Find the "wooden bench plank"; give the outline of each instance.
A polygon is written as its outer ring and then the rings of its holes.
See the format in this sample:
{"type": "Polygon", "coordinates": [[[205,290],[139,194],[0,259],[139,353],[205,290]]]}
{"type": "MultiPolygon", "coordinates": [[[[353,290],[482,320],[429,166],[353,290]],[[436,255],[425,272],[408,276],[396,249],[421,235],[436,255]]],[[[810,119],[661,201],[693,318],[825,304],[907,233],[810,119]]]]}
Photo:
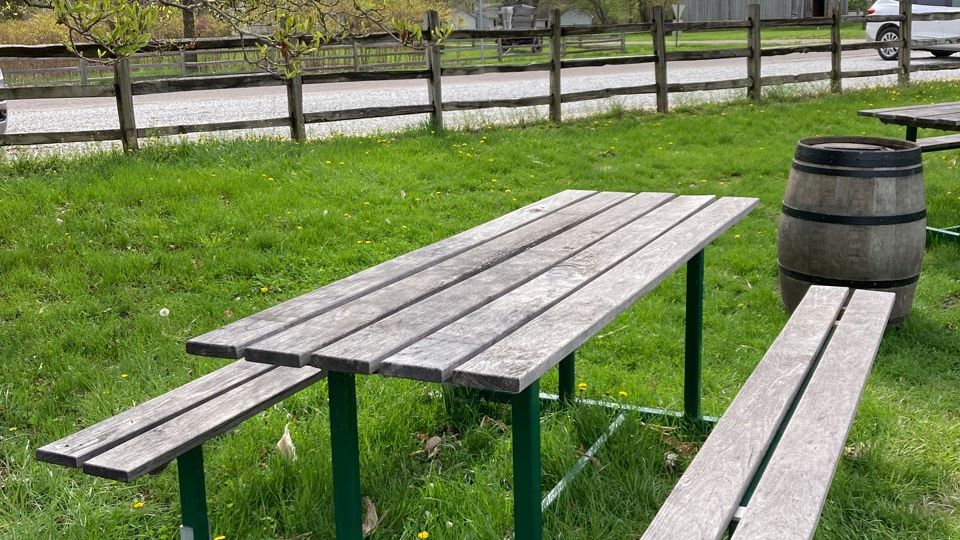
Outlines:
{"type": "Polygon", "coordinates": [[[242,361],[237,361],[110,418],[36,450],[36,460],[71,467],[79,467],[88,459],[121,444],[190,409],[198,406],[234,388],[269,372],[274,367],[242,361]]]}
{"type": "Polygon", "coordinates": [[[602,192],[553,213],[543,218],[409,276],[343,305],[334,310],[303,321],[295,326],[248,346],[246,352],[246,360],[297,367],[306,365],[311,353],[334,341],[392,314],[424,297],[470,277],[566,230],[634,196],[628,193],[602,192]]]}
{"type": "Polygon", "coordinates": [[[960,134],[952,134],[946,135],[923,138],[916,141],[920,147],[922,152],[929,152],[947,150],[960,148],[960,134]]]}
{"type": "Polygon", "coordinates": [[[799,401],[733,536],[733,540],[770,539],[783,540],[812,538],[826,497],[890,314],[895,296],[891,293],[857,290],[853,295],[802,396],[799,401]]]}
{"type": "Polygon", "coordinates": [[[428,335],[434,331],[533,279],[557,264],[583,251],[599,240],[611,234],[671,199],[674,195],[661,193],[643,193],[571,229],[470,278],[427,298],[340,340],[314,353],[310,364],[329,370],[370,374],[377,370],[382,359],[428,335]]]}
{"type": "Polygon", "coordinates": [[[313,367],[296,368],[275,367],[263,375],[237,387],[150,430],[127,442],[87,460],[82,466],[86,474],[127,482],[132,481],[165,465],[178,456],[214,437],[230,430],[261,411],[323,378],[325,373],[313,367]]]}
{"type": "Polygon", "coordinates": [[[875,116],[879,114],[896,112],[909,113],[915,114],[924,112],[929,109],[935,109],[945,107],[960,107],[960,102],[953,102],[951,103],[927,104],[920,104],[909,106],[903,106],[864,110],[859,112],[866,116],[875,116]]]}
{"type": "Polygon", "coordinates": [[[455,369],[450,380],[455,384],[512,393],[520,392],[563,358],[572,352],[596,332],[704,248],[721,233],[740,220],[758,204],[757,198],[722,198],[694,215],[612,269],[561,301],[519,329],[455,369]]]}
{"type": "Polygon", "coordinates": [[[681,538],[692,540],[716,540],[722,538],[748,487],[806,377],[824,345],[849,294],[847,288],[812,286],[794,312],[786,325],[727,409],[644,533],[643,540],[670,540],[681,538]]]}
{"type": "Polygon", "coordinates": [[[422,270],[474,247],[592,196],[596,191],[567,190],[456,235],[390,260],[311,292],[300,296],[192,339],[187,344],[187,352],[198,355],[232,358],[242,358],[246,346],[295,324],[422,270]]]}
{"type": "Polygon", "coordinates": [[[379,367],[382,375],[417,379],[434,382],[441,382],[449,379],[453,369],[467,361],[479,352],[527,322],[604,271],[641,249],[648,243],[668,231],[713,200],[711,196],[678,197],[600,241],[576,256],[552,268],[540,276],[385,359],[379,367]]]}

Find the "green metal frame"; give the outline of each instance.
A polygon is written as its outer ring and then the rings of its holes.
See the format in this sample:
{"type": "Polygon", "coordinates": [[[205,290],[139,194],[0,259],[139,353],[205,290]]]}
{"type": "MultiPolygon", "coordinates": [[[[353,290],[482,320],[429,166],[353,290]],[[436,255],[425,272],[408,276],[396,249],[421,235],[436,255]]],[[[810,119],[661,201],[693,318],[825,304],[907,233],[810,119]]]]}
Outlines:
{"type": "Polygon", "coordinates": [[[526,389],[513,397],[512,410],[512,423],[514,494],[514,535],[517,540],[542,540],[541,476],[540,449],[539,381],[536,381],[526,389]]]}
{"type": "Polygon", "coordinates": [[[210,532],[205,487],[205,477],[202,444],[184,453],[177,458],[177,466],[182,519],[180,534],[181,540],[210,540],[210,532]]]}
{"type": "MultiPolygon", "coordinates": [[[[575,391],[575,351],[559,361],[559,394],[540,394],[539,379],[518,394],[466,389],[466,396],[511,404],[512,424],[514,499],[514,538],[518,540],[542,540],[542,512],[550,506],[616,430],[625,422],[625,412],[638,413],[646,419],[661,419],[693,421],[702,426],[717,422],[715,417],[703,417],[701,408],[702,335],[704,286],[704,252],[700,251],[687,262],[684,383],[684,411],[680,412],[577,398],[575,391]],[[563,407],[573,404],[604,407],[620,411],[615,420],[545,497],[541,498],[540,400],[559,402],[563,407]]],[[[362,540],[361,521],[361,500],[355,375],[329,371],[328,376],[336,533],[337,540],[362,540]]]]}
{"type": "Polygon", "coordinates": [[[704,251],[700,250],[687,264],[686,283],[685,339],[684,394],[684,413],[687,420],[698,422],[702,422],[701,399],[702,343],[704,288],[704,271],[705,263],[704,251]]]}
{"type": "Polygon", "coordinates": [[[336,535],[337,540],[362,540],[362,524],[359,453],[355,375],[330,371],[327,376],[329,397],[331,437],[331,453],[333,473],[334,503],[336,535]]]}

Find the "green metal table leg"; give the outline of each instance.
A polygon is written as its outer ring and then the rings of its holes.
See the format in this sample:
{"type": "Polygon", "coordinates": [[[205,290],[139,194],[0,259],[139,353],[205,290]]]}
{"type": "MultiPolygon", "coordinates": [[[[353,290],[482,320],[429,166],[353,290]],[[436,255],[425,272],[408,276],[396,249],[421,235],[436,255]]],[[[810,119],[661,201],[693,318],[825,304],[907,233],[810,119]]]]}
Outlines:
{"type": "Polygon", "coordinates": [[[685,354],[684,381],[684,415],[686,419],[699,421],[702,415],[701,410],[701,366],[704,286],[704,251],[701,251],[687,263],[686,288],[685,354]]]}
{"type": "Polygon", "coordinates": [[[559,402],[565,406],[570,404],[574,401],[575,391],[575,359],[576,351],[573,351],[559,362],[559,402]]]}
{"type": "Polygon", "coordinates": [[[177,463],[182,519],[180,534],[181,540],[210,540],[210,532],[207,505],[205,490],[205,478],[202,449],[202,445],[185,452],[177,458],[177,463]]]}
{"type": "Polygon", "coordinates": [[[356,391],[355,375],[329,371],[327,378],[328,384],[330,416],[336,538],[340,540],[362,540],[361,494],[360,486],[356,391]]]}
{"type": "Polygon", "coordinates": [[[512,407],[512,418],[514,494],[514,504],[515,540],[542,540],[541,480],[540,449],[539,386],[538,380],[522,392],[514,396],[512,407]]]}

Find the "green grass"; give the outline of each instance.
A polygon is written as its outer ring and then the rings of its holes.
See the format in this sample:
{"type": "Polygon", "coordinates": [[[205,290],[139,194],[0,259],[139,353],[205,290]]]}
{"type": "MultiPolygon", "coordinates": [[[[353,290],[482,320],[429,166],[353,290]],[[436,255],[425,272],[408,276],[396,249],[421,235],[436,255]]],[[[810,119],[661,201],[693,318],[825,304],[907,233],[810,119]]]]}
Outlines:
{"type": "MultiPolygon", "coordinates": [[[[34,461],[34,449],[224,365],[224,361],[191,357],[183,351],[186,339],[564,189],[649,190],[760,197],[762,206],[707,251],[704,412],[721,414],[786,321],[776,290],[776,223],[795,140],[819,134],[874,134],[902,137],[902,130],[856,116],[857,109],[956,99],[958,83],[940,83],[816,98],[786,98],[760,106],[743,103],[689,107],[669,115],[630,113],[563,124],[430,135],[427,130],[365,138],[343,138],[300,144],[271,140],[152,146],[135,155],[108,154],[0,163],[0,344],[4,359],[0,388],[0,538],[173,538],[179,521],[174,470],[123,485],[34,461]]],[[[929,246],[914,310],[906,325],[885,337],[824,511],[817,538],[960,538],[960,336],[960,249],[955,245],[929,246]]],[[[511,527],[510,437],[484,416],[509,424],[509,409],[492,403],[446,409],[438,385],[362,376],[359,383],[363,493],[373,500],[384,520],[372,539],[412,538],[423,529],[437,539],[501,539],[511,527]],[[419,434],[443,436],[442,452],[434,462],[419,454],[419,434]]],[[[207,474],[213,530],[229,538],[330,538],[333,532],[326,387],[322,382],[243,424],[238,430],[207,445],[207,474]],[[289,421],[301,460],[283,463],[273,446],[289,421]]],[[[664,452],[678,450],[682,470],[700,438],[631,418],[545,517],[546,538],[637,538],[681,473],[664,468],[664,452]]],[[[639,302],[581,350],[578,375],[590,397],[612,396],[633,404],[680,407],[683,317],[682,271],[639,302]]],[[[547,409],[543,416],[543,486],[548,489],[612,420],[608,411],[547,409]]],[[[960,224],[956,151],[925,156],[930,222],[960,224]]],[[[556,387],[552,372],[542,381],[545,391],[556,387]]]]}

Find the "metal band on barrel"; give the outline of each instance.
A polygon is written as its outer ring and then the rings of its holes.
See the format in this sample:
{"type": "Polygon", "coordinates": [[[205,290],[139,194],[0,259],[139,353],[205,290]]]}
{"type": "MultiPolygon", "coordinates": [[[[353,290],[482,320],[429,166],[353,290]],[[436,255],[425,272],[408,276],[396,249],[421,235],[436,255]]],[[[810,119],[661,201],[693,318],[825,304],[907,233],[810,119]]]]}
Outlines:
{"type": "Polygon", "coordinates": [[[920,211],[908,214],[885,216],[852,216],[828,214],[807,211],[791,207],[784,203],[782,207],[783,214],[802,220],[822,223],[852,225],[872,226],[877,225],[892,225],[910,223],[922,220],[926,217],[926,209],[920,211]]]}
{"type": "Polygon", "coordinates": [[[794,279],[811,283],[815,285],[834,286],[862,289],[887,289],[906,286],[915,283],[919,280],[919,275],[897,280],[849,280],[839,279],[817,276],[791,270],[778,263],[778,267],[783,274],[794,279]]]}
{"type": "Polygon", "coordinates": [[[794,169],[804,172],[821,175],[832,176],[867,178],[894,177],[904,177],[922,173],[923,169],[922,165],[918,165],[908,168],[886,169],[840,169],[832,167],[814,165],[800,162],[794,160],[792,165],[794,169]]]}

